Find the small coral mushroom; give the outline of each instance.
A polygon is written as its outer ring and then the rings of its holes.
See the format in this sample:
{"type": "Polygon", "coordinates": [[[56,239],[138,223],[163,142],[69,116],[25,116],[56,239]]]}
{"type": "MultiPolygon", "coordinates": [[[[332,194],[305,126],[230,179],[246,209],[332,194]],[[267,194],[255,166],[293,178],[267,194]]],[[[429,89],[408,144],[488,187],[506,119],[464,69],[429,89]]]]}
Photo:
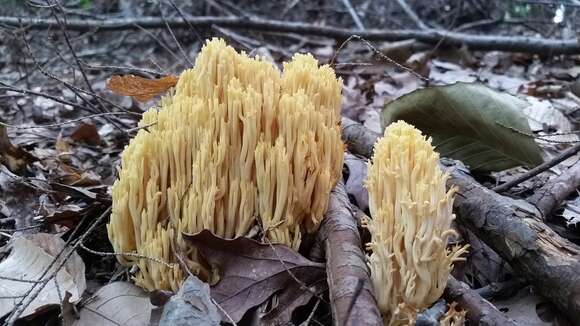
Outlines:
{"type": "Polygon", "coordinates": [[[222,237],[230,238],[245,235],[258,219],[269,240],[298,248],[303,230],[311,232],[317,228],[327,207],[330,190],[341,174],[343,150],[340,133],[341,82],[329,66],[320,66],[311,55],[295,55],[292,61],[285,64],[282,75],[270,62],[238,53],[222,40],[213,39],[203,47],[193,68],[182,73],[173,92],[161,100],[160,106],[145,112],[140,123],[142,128],[122,153],[122,167],[113,188],[113,211],[107,233],[117,253],[132,252],[155,259],[149,259],[128,255],[120,256],[120,263],[139,266],[136,283],[147,289],[177,289],[185,274],[178,265],[168,266],[157,261],[176,263],[175,252],[185,257],[188,268],[197,273],[205,272],[194,251],[184,245],[181,232],[194,233],[207,229],[222,237]]]}
{"type": "Polygon", "coordinates": [[[418,130],[401,121],[387,126],[383,138],[375,144],[374,155],[369,166],[366,184],[369,194],[369,203],[372,218],[365,222],[373,240],[367,245],[372,254],[368,258],[371,271],[371,276],[379,307],[383,314],[385,325],[405,325],[412,324],[418,311],[428,307],[441,296],[454,261],[458,260],[460,255],[466,251],[466,247],[454,247],[450,250],[446,249],[447,239],[455,233],[450,227],[453,218],[452,207],[454,190],[445,191],[447,177],[438,167],[438,155],[433,149],[430,143],[418,130]]]}

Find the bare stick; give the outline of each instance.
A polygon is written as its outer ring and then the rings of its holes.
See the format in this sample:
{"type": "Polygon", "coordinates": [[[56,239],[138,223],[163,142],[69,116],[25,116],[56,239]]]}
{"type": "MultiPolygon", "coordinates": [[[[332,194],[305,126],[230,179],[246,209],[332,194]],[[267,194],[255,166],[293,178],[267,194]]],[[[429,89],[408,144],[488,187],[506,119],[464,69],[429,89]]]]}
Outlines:
{"type": "Polygon", "coordinates": [[[553,167],[574,155],[580,151],[580,143],[576,143],[576,144],[551,160],[537,166],[536,167],[501,185],[494,187],[493,190],[500,193],[509,189],[514,186],[535,176],[553,167]]]}
{"type": "Polygon", "coordinates": [[[22,89],[5,83],[0,80],[0,91],[4,90],[5,91],[10,91],[23,94],[29,95],[33,95],[43,97],[53,101],[59,103],[83,110],[94,114],[94,111],[92,111],[86,107],[66,100],[46,93],[38,92],[27,89],[22,89]]]}
{"type": "MultiPolygon", "coordinates": [[[[358,34],[365,39],[376,41],[397,41],[411,39],[430,44],[437,44],[443,39],[445,45],[459,46],[464,45],[473,50],[492,50],[531,53],[548,55],[565,54],[580,54],[580,44],[574,39],[561,40],[530,37],[491,35],[478,35],[434,29],[422,30],[413,30],[409,29],[395,30],[368,29],[364,31],[304,23],[262,19],[250,17],[224,17],[206,16],[196,17],[188,16],[185,21],[181,18],[171,18],[166,20],[172,28],[188,28],[192,26],[209,28],[213,25],[229,28],[241,28],[261,31],[297,33],[303,35],[313,35],[341,39],[345,39],[354,34],[358,34]]],[[[96,29],[110,31],[161,28],[166,28],[165,22],[159,17],[140,17],[136,18],[109,18],[105,20],[85,19],[68,19],[64,23],[68,31],[87,31],[96,29]]],[[[58,25],[54,19],[34,18],[24,20],[17,17],[0,16],[0,24],[20,28],[21,24],[27,29],[38,29],[43,30],[58,25]]]]}

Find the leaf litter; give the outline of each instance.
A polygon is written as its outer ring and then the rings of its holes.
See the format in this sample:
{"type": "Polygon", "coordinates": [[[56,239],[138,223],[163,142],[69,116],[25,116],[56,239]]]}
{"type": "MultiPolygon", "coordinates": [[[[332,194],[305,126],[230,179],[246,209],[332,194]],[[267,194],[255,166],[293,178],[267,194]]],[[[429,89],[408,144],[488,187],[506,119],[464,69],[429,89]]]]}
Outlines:
{"type": "MultiPolygon", "coordinates": [[[[11,140],[17,146],[39,158],[39,162],[26,164],[36,178],[47,181],[43,182],[24,179],[20,173],[1,176],[5,179],[0,186],[9,192],[3,192],[0,201],[7,202],[1,210],[16,219],[22,216],[40,216],[42,221],[50,222],[63,221],[66,231],[74,228],[83,216],[94,216],[94,211],[107,196],[108,187],[115,180],[114,168],[119,160],[118,155],[127,139],[108,122],[99,118],[94,124],[95,128],[77,124],[72,128],[58,128],[64,131],[62,138],[68,145],[58,148],[54,141],[61,133],[38,130],[31,132],[9,130],[11,140]],[[26,190],[13,191],[5,185],[24,180],[51,193],[42,197],[43,191],[37,191],[28,196],[26,190]],[[18,210],[17,206],[23,202],[29,207],[26,211],[18,210]],[[75,130],[81,130],[73,137],[75,130]]],[[[447,84],[457,81],[479,81],[493,88],[506,91],[517,96],[538,99],[530,108],[530,117],[531,132],[540,135],[567,132],[566,119],[572,124],[570,130],[576,130],[576,123],[568,119],[568,113],[573,112],[577,103],[562,91],[561,82],[546,79],[575,78],[573,69],[563,69],[554,77],[540,71],[538,60],[524,56],[501,53],[486,53],[478,66],[468,62],[457,53],[452,56],[430,55],[412,49],[411,42],[405,42],[400,61],[407,63],[423,75],[427,74],[432,84],[447,84]],[[563,103],[555,111],[565,112],[561,116],[546,104],[563,103]],[[545,83],[531,83],[536,79],[545,79],[545,83]]],[[[374,131],[380,132],[382,128],[377,118],[384,105],[427,85],[408,72],[387,65],[380,65],[373,67],[345,68],[345,94],[346,102],[343,113],[363,123],[374,131]]],[[[279,296],[279,305],[264,313],[263,321],[286,322],[298,303],[307,303],[318,290],[308,291],[298,287],[291,291],[277,290],[279,280],[265,287],[268,292],[279,296]],[[280,307],[285,311],[278,320],[273,316],[280,307]]],[[[147,294],[141,293],[127,282],[122,286],[113,283],[102,288],[98,295],[105,299],[110,299],[117,304],[141,309],[127,311],[142,311],[144,323],[150,306],[146,304],[147,294]],[[123,293],[135,293],[131,302],[122,301],[123,293]]],[[[38,97],[33,102],[36,108],[33,117],[28,112],[15,114],[20,121],[34,121],[39,124],[63,120],[70,116],[72,108],[38,97]]],[[[142,84],[129,85],[124,80],[121,84],[127,89],[120,91],[144,101],[161,94],[174,85],[169,77],[158,86],[156,81],[143,89],[138,89],[142,84]]],[[[230,269],[242,273],[239,267],[248,262],[230,257],[236,264],[219,261],[225,281],[236,275],[230,269]]],[[[351,176],[357,180],[363,179],[361,162],[349,159],[347,164],[351,176]]],[[[359,197],[356,201],[364,207],[363,190],[358,181],[353,180],[348,192],[359,197]]],[[[537,140],[544,152],[558,153],[568,145],[547,143],[537,140]]],[[[375,62],[364,55],[364,51],[354,51],[345,57],[343,61],[354,61],[375,62]]],[[[247,306],[251,310],[267,301],[271,295],[265,295],[259,299],[253,299],[247,306]]],[[[263,265],[261,254],[251,257],[251,265],[266,266],[269,271],[274,264],[263,265]]],[[[333,46],[325,45],[318,48],[320,53],[332,58],[334,50],[333,46]]],[[[85,317],[94,306],[80,303],[80,315],[85,317]]],[[[495,272],[499,266],[489,263],[493,266],[479,266],[478,274],[484,269],[495,272]]],[[[105,309],[105,316],[114,316],[115,304],[105,309]]],[[[142,110],[140,106],[124,101],[123,107],[142,110]]],[[[262,289],[255,284],[259,280],[249,280],[248,288],[262,289]]],[[[65,98],[75,99],[76,95],[69,91],[65,98]]],[[[20,105],[28,105],[29,100],[20,98],[20,105]]],[[[122,119],[129,125],[134,125],[134,119],[122,119]]],[[[93,89],[102,91],[105,87],[102,80],[101,85],[93,89]]],[[[477,282],[483,283],[491,281],[488,276],[477,282]]],[[[34,88],[38,91],[48,91],[50,87],[34,88]]],[[[312,283],[312,288],[321,283],[320,278],[312,283]]],[[[93,315],[90,320],[106,323],[93,315]]],[[[211,255],[219,249],[206,249],[211,255]]],[[[273,275],[265,275],[264,279],[271,279],[273,275]]],[[[517,174],[526,170],[520,167],[517,174]]],[[[243,314],[245,307],[236,314],[243,314]]],[[[568,216],[569,208],[563,214],[568,216]]],[[[570,202],[568,207],[577,204],[570,202]]],[[[487,256],[478,259],[482,262],[487,256]]],[[[287,259],[292,262],[296,257],[287,259]]]]}

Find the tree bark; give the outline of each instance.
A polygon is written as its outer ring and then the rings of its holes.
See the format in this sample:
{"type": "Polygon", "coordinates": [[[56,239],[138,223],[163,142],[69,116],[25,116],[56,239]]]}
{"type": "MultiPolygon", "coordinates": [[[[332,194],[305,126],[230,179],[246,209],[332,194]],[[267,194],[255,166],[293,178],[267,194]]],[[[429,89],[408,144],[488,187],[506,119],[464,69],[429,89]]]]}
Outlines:
{"type": "Polygon", "coordinates": [[[317,241],[324,248],[326,259],[331,308],[333,319],[333,325],[339,326],[348,325],[363,325],[374,326],[383,324],[381,315],[376,302],[370,279],[370,273],[366,264],[366,259],[361,247],[361,242],[355,219],[350,208],[350,203],[341,180],[331,192],[329,206],[318,233],[317,241]]]}
{"type": "MultiPolygon", "coordinates": [[[[442,160],[441,163],[449,174],[448,187],[455,186],[459,188],[454,203],[454,210],[457,215],[457,221],[469,229],[508,262],[515,271],[527,279],[539,293],[549,299],[565,314],[575,321],[580,313],[580,254],[580,247],[558,235],[541,221],[540,212],[532,205],[522,200],[517,200],[500,195],[476,182],[460,164],[442,160]]],[[[367,146],[378,139],[379,135],[370,131],[361,125],[343,117],[343,126],[348,125],[348,128],[343,128],[343,138],[351,151],[361,155],[368,155],[372,152],[371,148],[356,148],[362,144],[367,146]]]]}
{"type": "MultiPolygon", "coordinates": [[[[297,22],[240,17],[204,16],[199,17],[187,16],[185,21],[182,17],[166,18],[161,17],[109,18],[104,20],[88,19],[67,19],[64,23],[67,30],[83,32],[94,30],[116,31],[123,30],[136,30],[140,28],[166,28],[168,24],[173,28],[210,27],[214,25],[229,28],[238,28],[262,31],[296,33],[304,35],[322,36],[343,40],[354,34],[368,40],[381,41],[397,41],[411,39],[430,44],[438,44],[460,46],[464,45],[473,50],[522,52],[546,55],[569,54],[580,54],[580,44],[574,39],[561,40],[530,37],[491,35],[479,35],[434,29],[420,30],[389,30],[368,29],[363,31],[350,29],[297,22]]],[[[0,24],[16,28],[33,29],[45,29],[58,26],[58,22],[53,19],[36,18],[24,19],[16,17],[10,17],[0,16],[0,24]]]]}

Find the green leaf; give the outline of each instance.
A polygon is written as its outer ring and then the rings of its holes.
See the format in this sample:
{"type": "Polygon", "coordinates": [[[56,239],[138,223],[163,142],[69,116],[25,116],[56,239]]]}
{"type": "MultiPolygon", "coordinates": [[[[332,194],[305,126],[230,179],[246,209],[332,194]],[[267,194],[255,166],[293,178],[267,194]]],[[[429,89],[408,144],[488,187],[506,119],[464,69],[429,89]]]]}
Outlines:
{"type": "Polygon", "coordinates": [[[429,87],[412,92],[387,104],[381,115],[383,128],[393,122],[403,120],[413,125],[433,138],[433,144],[442,156],[460,160],[475,172],[483,173],[502,170],[521,165],[532,166],[542,163],[541,151],[533,138],[527,135],[532,133],[522,109],[528,106],[527,102],[506,93],[498,92],[480,84],[464,83],[458,83],[451,85],[429,87]]]}

